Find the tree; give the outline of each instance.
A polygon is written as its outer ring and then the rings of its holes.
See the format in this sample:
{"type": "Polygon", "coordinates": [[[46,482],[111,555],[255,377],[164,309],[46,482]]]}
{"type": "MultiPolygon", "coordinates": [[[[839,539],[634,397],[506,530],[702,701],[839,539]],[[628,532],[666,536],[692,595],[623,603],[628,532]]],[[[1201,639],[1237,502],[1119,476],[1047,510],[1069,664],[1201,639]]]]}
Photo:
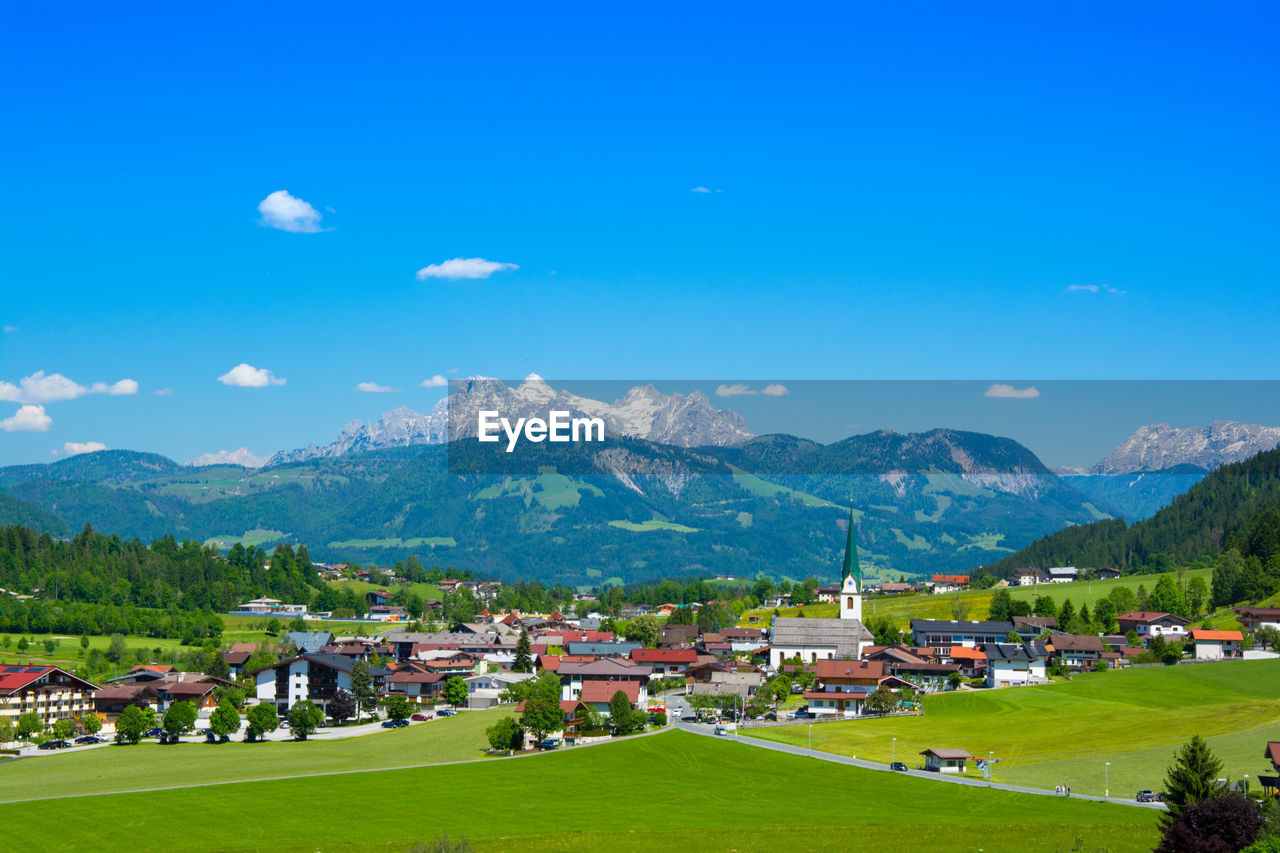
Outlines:
{"type": "Polygon", "coordinates": [[[1210,750],[1200,734],[1195,736],[1175,754],[1175,762],[1167,772],[1165,780],[1166,805],[1168,810],[1162,817],[1162,826],[1167,828],[1184,808],[1196,802],[1213,798],[1221,794],[1221,788],[1217,781],[1224,765],[1210,750]]]}
{"type": "Polygon", "coordinates": [[[522,746],[523,738],[523,731],[515,719],[511,717],[504,717],[486,729],[486,737],[492,749],[496,751],[517,749],[522,746]]]}
{"type": "Polygon", "coordinates": [[[1268,626],[1258,630],[1255,635],[1255,641],[1260,648],[1280,651],[1280,631],[1273,627],[1268,626]]]}
{"type": "Polygon", "coordinates": [[[1016,631],[1012,630],[1006,635],[1005,642],[1011,644],[1020,644],[1022,641],[1020,636],[1016,631]]]}
{"type": "Polygon", "coordinates": [[[60,740],[64,740],[73,736],[75,732],[75,724],[71,718],[61,718],[55,722],[52,728],[53,737],[60,740]]]}
{"type": "Polygon", "coordinates": [[[953,690],[958,689],[963,682],[963,676],[957,671],[949,674],[947,678],[948,686],[953,690]]]}
{"type": "Polygon", "coordinates": [[[1095,605],[1093,613],[1094,619],[1103,632],[1110,633],[1117,627],[1116,622],[1116,608],[1114,603],[1108,598],[1102,598],[1095,605]]]}
{"type": "Polygon", "coordinates": [[[1202,614],[1210,596],[1208,586],[1203,578],[1197,575],[1191,579],[1186,588],[1185,597],[1188,618],[1195,619],[1202,614]]]}
{"type": "Polygon", "coordinates": [[[387,697],[384,703],[384,707],[390,720],[403,720],[408,719],[412,712],[412,708],[406,697],[402,694],[398,693],[393,693],[387,697]]]}
{"type": "Polygon", "coordinates": [[[45,726],[39,714],[34,711],[29,711],[20,715],[17,720],[17,732],[20,739],[26,739],[42,731],[45,726]]]}
{"type": "Polygon", "coordinates": [[[281,630],[281,623],[279,619],[275,617],[271,617],[266,623],[264,627],[264,633],[270,636],[275,637],[279,635],[281,630]]]}
{"type": "Polygon", "coordinates": [[[624,635],[627,641],[642,643],[646,648],[656,648],[661,640],[662,628],[657,618],[651,614],[641,614],[627,623],[624,635]]]}
{"type": "Polygon", "coordinates": [[[561,729],[563,725],[563,714],[559,705],[561,689],[559,679],[553,672],[546,670],[538,678],[531,694],[525,701],[519,724],[534,736],[535,740],[542,740],[550,733],[561,729]]]}
{"type": "Polygon", "coordinates": [[[1034,614],[1038,616],[1058,618],[1058,610],[1053,598],[1047,595],[1041,595],[1036,600],[1034,610],[1034,614]]]}
{"type": "Polygon", "coordinates": [[[690,606],[682,606],[676,608],[668,618],[667,625],[691,625],[695,624],[694,612],[690,606]]]}
{"type": "Polygon", "coordinates": [[[89,715],[81,718],[80,723],[85,733],[89,735],[96,735],[102,729],[103,725],[102,720],[95,714],[90,713],[89,715]]]}
{"type": "Polygon", "coordinates": [[[266,703],[261,703],[251,708],[246,715],[248,724],[246,734],[247,740],[253,742],[262,738],[267,734],[277,729],[279,725],[278,713],[274,706],[266,703]]]}
{"type": "Polygon", "coordinates": [[[82,650],[88,650],[90,643],[89,636],[82,634],[80,638],[80,645],[82,650]]]}
{"type": "Polygon", "coordinates": [[[127,642],[122,634],[117,633],[111,635],[105,655],[107,660],[113,663],[119,663],[127,653],[127,642]]]}
{"type": "Polygon", "coordinates": [[[119,743],[138,744],[145,732],[156,726],[155,712],[149,708],[143,708],[137,705],[128,705],[116,721],[116,741],[119,743]]]}
{"type": "Polygon", "coordinates": [[[176,741],[178,736],[192,729],[198,716],[198,710],[193,702],[187,701],[173,703],[166,712],[163,719],[162,727],[168,735],[176,741]]]}
{"type": "Polygon", "coordinates": [[[1068,627],[1076,617],[1076,612],[1074,606],[1068,598],[1063,603],[1057,617],[1058,618],[1059,628],[1065,631],[1070,629],[1068,627]]]}
{"type": "Polygon", "coordinates": [[[455,675],[444,683],[444,700],[454,707],[464,704],[467,700],[467,682],[461,675],[455,675]]]}
{"type": "Polygon", "coordinates": [[[633,708],[627,694],[621,690],[617,690],[612,696],[610,702],[610,718],[612,726],[616,734],[621,735],[629,734],[639,729],[643,724],[640,712],[633,708]]]}
{"type": "Polygon", "coordinates": [[[307,632],[307,626],[304,619],[300,616],[296,616],[289,623],[289,632],[303,633],[307,632]]]}
{"type": "Polygon", "coordinates": [[[291,731],[297,740],[306,740],[307,736],[315,731],[323,722],[323,711],[310,700],[304,699],[294,704],[290,709],[288,715],[288,720],[291,731]]]}
{"type": "Polygon", "coordinates": [[[1008,588],[1001,588],[994,593],[990,604],[988,618],[993,621],[1008,621],[1012,618],[1013,600],[1008,588]]]}
{"type": "Polygon", "coordinates": [[[28,650],[31,645],[25,636],[21,636],[18,641],[16,648],[18,652],[24,652],[28,650]]]}
{"type": "Polygon", "coordinates": [[[1250,845],[1258,836],[1263,824],[1259,808],[1252,800],[1240,793],[1225,793],[1220,796],[1199,800],[1182,807],[1176,815],[1163,822],[1163,836],[1155,853],[1234,853],[1250,845]]]}
{"type": "Polygon", "coordinates": [[[1159,612],[1164,612],[1186,616],[1186,605],[1182,591],[1178,588],[1171,575],[1165,574],[1159,577],[1150,595],[1150,609],[1159,612]]]}
{"type": "Polygon", "coordinates": [[[223,740],[239,731],[241,727],[241,719],[235,706],[229,698],[223,698],[217,707],[210,716],[210,723],[209,728],[211,733],[210,740],[215,736],[223,740]]]}
{"type": "Polygon", "coordinates": [[[515,658],[512,667],[512,672],[528,673],[533,671],[533,664],[531,650],[531,642],[527,630],[522,629],[521,634],[517,642],[515,650],[515,658]]]}
{"type": "Polygon", "coordinates": [[[351,677],[352,692],[356,700],[357,712],[357,718],[366,713],[376,708],[377,696],[368,665],[363,661],[358,661],[354,664],[351,677]]]}
{"type": "Polygon", "coordinates": [[[328,714],[335,723],[339,725],[356,715],[356,700],[353,693],[344,689],[338,689],[328,704],[328,714]]]}
{"type": "Polygon", "coordinates": [[[865,702],[866,708],[869,712],[879,714],[886,713],[895,707],[898,700],[895,694],[888,688],[882,685],[868,696],[865,702]]]}

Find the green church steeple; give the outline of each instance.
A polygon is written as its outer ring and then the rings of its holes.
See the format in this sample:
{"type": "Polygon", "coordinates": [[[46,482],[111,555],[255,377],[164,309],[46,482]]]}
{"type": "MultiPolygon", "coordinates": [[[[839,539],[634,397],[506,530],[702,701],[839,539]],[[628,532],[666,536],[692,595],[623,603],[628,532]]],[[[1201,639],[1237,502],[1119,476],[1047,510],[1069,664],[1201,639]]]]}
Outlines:
{"type": "Polygon", "coordinates": [[[852,576],[856,582],[859,593],[863,588],[863,578],[858,558],[856,540],[856,522],[854,510],[851,500],[846,547],[841,578],[842,586],[846,579],[852,576]]]}

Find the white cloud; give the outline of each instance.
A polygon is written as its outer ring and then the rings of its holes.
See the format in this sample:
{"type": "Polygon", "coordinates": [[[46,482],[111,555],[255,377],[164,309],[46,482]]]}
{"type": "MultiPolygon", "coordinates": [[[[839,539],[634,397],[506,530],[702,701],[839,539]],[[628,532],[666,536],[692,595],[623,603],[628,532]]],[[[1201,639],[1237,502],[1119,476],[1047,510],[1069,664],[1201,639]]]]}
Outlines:
{"type": "Polygon", "coordinates": [[[1034,385],[1023,388],[1017,388],[1011,385],[997,383],[989,386],[984,393],[985,397],[1012,399],[1031,399],[1039,397],[1040,393],[1034,385]]]}
{"type": "Polygon", "coordinates": [[[737,383],[735,384],[720,384],[715,391],[715,395],[721,397],[767,395],[765,396],[781,397],[790,393],[784,384],[776,383],[769,384],[758,390],[747,384],[737,383]]]}
{"type": "Polygon", "coordinates": [[[491,261],[481,258],[455,258],[436,264],[431,264],[419,270],[416,274],[418,281],[424,281],[429,278],[462,279],[486,279],[495,272],[519,269],[517,264],[491,261]]]}
{"type": "Polygon", "coordinates": [[[709,188],[702,186],[691,188],[690,192],[695,193],[706,194],[712,192],[709,188]]]}
{"type": "Polygon", "coordinates": [[[373,382],[361,382],[356,385],[354,390],[361,392],[372,393],[394,393],[399,391],[399,389],[387,386],[383,386],[373,382]]]}
{"type": "Polygon", "coordinates": [[[44,407],[40,405],[24,405],[12,416],[0,421],[0,429],[9,432],[47,432],[52,425],[53,421],[45,412],[44,407]]]}
{"type": "Polygon", "coordinates": [[[278,378],[269,370],[256,368],[246,363],[241,363],[226,373],[218,377],[218,381],[228,386],[257,388],[262,387],[285,385],[286,379],[278,378]]]}
{"type": "MultiPolygon", "coordinates": [[[[419,387],[446,387],[449,381],[441,374],[436,374],[431,377],[422,381],[419,387]]],[[[449,372],[456,372],[456,368],[449,372]]]]}
{"type": "Polygon", "coordinates": [[[46,374],[42,370],[20,380],[18,384],[0,381],[0,401],[27,403],[44,403],[75,399],[88,394],[130,395],[138,393],[138,383],[131,379],[122,379],[115,383],[97,382],[87,386],[78,383],[61,374],[46,374]]]}
{"type": "Polygon", "coordinates": [[[1071,284],[1065,288],[1065,292],[1090,293],[1104,293],[1118,295],[1124,295],[1128,292],[1108,285],[1084,284],[1071,284]]]}
{"type": "Polygon", "coordinates": [[[108,449],[104,443],[95,441],[87,442],[65,442],[63,448],[65,453],[69,455],[75,455],[100,451],[108,449]]]}
{"type": "Polygon", "coordinates": [[[18,327],[10,325],[6,325],[2,328],[4,333],[10,333],[18,331],[18,327]]]}
{"type": "Polygon", "coordinates": [[[260,223],[264,226],[295,233],[315,233],[325,230],[320,224],[322,215],[306,201],[293,196],[286,190],[278,190],[269,194],[258,206],[261,217],[260,223]]]}
{"type": "Polygon", "coordinates": [[[171,388],[162,388],[151,392],[156,396],[170,396],[173,392],[171,388]]]}

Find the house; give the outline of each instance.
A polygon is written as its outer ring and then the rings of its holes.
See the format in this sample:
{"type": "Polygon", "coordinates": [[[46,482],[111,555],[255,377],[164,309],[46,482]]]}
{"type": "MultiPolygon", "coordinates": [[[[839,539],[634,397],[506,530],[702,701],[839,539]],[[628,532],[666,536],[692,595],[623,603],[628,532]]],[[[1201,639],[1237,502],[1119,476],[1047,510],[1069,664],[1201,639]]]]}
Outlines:
{"type": "Polygon", "coordinates": [[[919,753],[925,757],[925,770],[943,773],[964,773],[966,769],[966,761],[975,759],[967,750],[957,749],[928,749],[919,753]]]}
{"type": "Polygon", "coordinates": [[[390,603],[392,596],[386,589],[376,589],[366,593],[365,598],[368,605],[373,606],[386,605],[390,603]]]}
{"type": "Polygon", "coordinates": [[[880,595],[897,595],[912,592],[916,589],[911,583],[903,582],[885,582],[880,584],[877,590],[880,595]]]}
{"type": "Polygon", "coordinates": [[[1010,632],[1015,631],[1012,621],[956,621],[912,619],[910,623],[914,645],[932,647],[938,654],[947,655],[953,646],[981,647],[991,643],[1004,642],[1010,632]]]}
{"type": "MultiPolygon", "coordinates": [[[[573,743],[581,733],[581,727],[585,720],[586,714],[591,707],[579,700],[563,700],[558,704],[563,715],[562,728],[558,731],[550,733],[550,736],[559,736],[567,743],[573,743]]],[[[516,709],[519,714],[525,710],[525,702],[521,701],[516,709]]],[[[532,735],[525,734],[527,739],[532,740],[532,735]]]]}
{"type": "MultiPolygon", "coordinates": [[[[634,704],[647,703],[647,685],[652,671],[650,667],[615,658],[607,658],[583,662],[567,662],[562,659],[556,671],[562,683],[562,700],[581,699],[587,685],[594,682],[606,682],[611,684],[631,682],[636,683],[634,704]]],[[[597,695],[599,688],[592,687],[590,695],[597,695]]],[[[592,705],[592,699],[582,700],[592,705]]],[[[630,691],[632,688],[621,688],[630,691]]]]}
{"type": "Polygon", "coordinates": [[[1051,583],[1065,583],[1075,581],[1079,579],[1079,570],[1073,566],[1057,566],[1048,569],[1049,579],[1051,583]]]}
{"type": "Polygon", "coordinates": [[[1033,586],[1050,582],[1049,575],[1042,570],[1031,568],[1020,568],[1014,570],[1013,577],[1011,581],[1011,585],[1016,586],[1033,586]]]}
{"type": "Polygon", "coordinates": [[[1249,631],[1255,631],[1268,627],[1280,630],[1280,608],[1274,607],[1239,607],[1234,609],[1240,624],[1249,631]]]}
{"type": "Polygon", "coordinates": [[[654,676],[664,676],[680,674],[684,672],[697,661],[697,653],[692,649],[641,649],[631,651],[631,658],[634,662],[650,666],[654,676]]]}
{"type": "Polygon", "coordinates": [[[817,601],[821,603],[831,603],[837,600],[841,591],[841,585],[838,583],[817,586],[814,591],[817,601]]]}
{"type": "Polygon", "coordinates": [[[1093,578],[1096,580],[1107,580],[1120,578],[1122,574],[1120,570],[1112,567],[1106,567],[1097,569],[1093,571],[1093,578]]]}
{"type": "Polygon", "coordinates": [[[606,657],[629,658],[634,650],[643,649],[643,644],[636,642],[627,642],[570,642],[565,645],[565,652],[571,655],[590,655],[598,657],[606,657]]]}
{"type": "Polygon", "coordinates": [[[773,621],[770,651],[770,662],[773,669],[780,668],[784,659],[798,658],[804,662],[812,662],[823,659],[860,659],[864,650],[874,644],[874,638],[859,619],[829,618],[776,617],[773,621]]]}
{"type": "Polygon", "coordinates": [[[970,575],[946,574],[936,574],[931,577],[929,584],[933,593],[937,594],[961,591],[968,588],[970,581],[970,575]]]}
{"type": "Polygon", "coordinates": [[[1092,667],[1102,656],[1110,650],[1101,637],[1096,635],[1074,635],[1062,633],[1055,633],[1050,636],[1049,641],[1055,655],[1063,665],[1079,670],[1092,667]]]}
{"type": "Polygon", "coordinates": [[[1264,796],[1269,797],[1280,796],[1280,742],[1268,742],[1264,749],[1264,758],[1270,761],[1277,775],[1258,775],[1258,781],[1262,785],[1264,796]]]}
{"type": "Polygon", "coordinates": [[[233,682],[200,673],[170,672],[159,678],[142,678],[135,680],[114,679],[112,683],[99,689],[93,696],[94,710],[101,715],[116,716],[131,704],[147,706],[162,714],[177,702],[188,701],[196,705],[198,710],[208,711],[216,706],[216,692],[219,687],[240,687],[233,682]]]}
{"type": "Polygon", "coordinates": [[[174,672],[174,667],[169,665],[139,664],[133,667],[127,674],[106,680],[106,684],[129,684],[141,682],[161,681],[174,672]]]}
{"type": "Polygon", "coordinates": [[[958,664],[938,662],[932,649],[909,647],[902,644],[896,644],[891,646],[873,647],[866,652],[866,660],[884,662],[888,673],[899,676],[917,685],[922,692],[937,692],[947,688],[950,675],[954,672],[959,672],[961,668],[958,664]]]}
{"type": "Polygon", "coordinates": [[[615,681],[611,679],[585,681],[577,697],[579,702],[590,707],[599,712],[607,713],[610,709],[611,702],[615,694],[620,691],[625,695],[633,708],[647,704],[647,693],[639,682],[628,680],[615,681]]]}
{"type": "Polygon", "coordinates": [[[1182,617],[1164,612],[1133,611],[1116,617],[1120,633],[1126,634],[1131,630],[1143,637],[1158,635],[1180,637],[1184,635],[1189,621],[1182,617]]]}
{"type": "Polygon", "coordinates": [[[1195,659],[1200,660],[1219,660],[1227,658],[1240,658],[1243,650],[1243,637],[1241,631],[1223,630],[1213,630],[1196,628],[1190,631],[1190,635],[1195,647],[1195,659]]]}
{"type": "Polygon", "coordinates": [[[369,608],[367,618],[376,621],[392,621],[396,622],[405,621],[409,618],[406,607],[395,605],[374,605],[369,608]]]}
{"type": "Polygon", "coordinates": [[[1051,631],[1059,626],[1056,617],[1046,616],[1013,616],[1012,620],[1015,631],[1025,640],[1030,640],[1040,636],[1047,631],[1051,631]]]}
{"type": "Polygon", "coordinates": [[[910,688],[918,689],[916,685],[889,673],[885,664],[879,661],[853,660],[820,660],[812,665],[815,676],[814,688],[803,693],[811,714],[822,716],[830,715],[855,716],[862,714],[866,698],[882,686],[892,689],[910,688]]]}
{"type": "Polygon", "coordinates": [[[0,666],[0,720],[15,725],[17,718],[26,712],[36,712],[47,727],[62,718],[72,718],[93,711],[93,698],[98,686],[76,676],[70,672],[54,666],[18,665],[0,666]]]}
{"type": "Polygon", "coordinates": [[[1048,682],[1045,667],[1047,652],[1041,645],[1030,643],[1013,644],[997,643],[986,646],[987,662],[985,685],[990,688],[1020,686],[1048,682]]]}
{"type": "Polygon", "coordinates": [[[287,632],[285,636],[289,648],[296,650],[298,654],[318,653],[323,647],[334,643],[334,635],[329,632],[287,632]]]}
{"type": "Polygon", "coordinates": [[[434,704],[443,694],[444,686],[448,677],[438,672],[428,672],[418,669],[412,665],[405,665],[399,667],[386,678],[385,682],[387,693],[400,693],[410,700],[423,704],[434,704]]]}
{"type": "MultiPolygon", "coordinates": [[[[351,691],[351,674],[357,662],[341,655],[316,653],[301,655],[251,673],[255,679],[255,695],[259,702],[272,703],[283,714],[301,699],[309,699],[327,713],[328,705],[338,690],[351,691]]],[[[369,667],[375,689],[384,687],[386,680],[392,673],[384,667],[369,667]]]]}
{"type": "Polygon", "coordinates": [[[974,678],[979,677],[985,673],[988,661],[988,655],[980,649],[958,645],[952,645],[947,653],[939,656],[944,661],[958,666],[964,676],[974,678]]]}
{"type": "Polygon", "coordinates": [[[692,667],[685,673],[686,695],[735,695],[744,699],[754,694],[756,689],[764,682],[763,672],[748,664],[736,664],[732,662],[713,661],[692,667]]]}

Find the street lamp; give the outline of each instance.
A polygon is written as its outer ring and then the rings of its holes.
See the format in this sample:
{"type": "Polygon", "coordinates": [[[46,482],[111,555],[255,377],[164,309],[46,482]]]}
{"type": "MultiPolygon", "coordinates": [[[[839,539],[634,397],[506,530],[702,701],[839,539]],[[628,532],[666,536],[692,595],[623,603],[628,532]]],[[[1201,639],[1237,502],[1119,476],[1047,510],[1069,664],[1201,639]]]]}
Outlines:
{"type": "Polygon", "coordinates": [[[993,750],[989,750],[989,758],[987,766],[987,776],[989,783],[993,780],[992,761],[994,753],[993,750]]]}
{"type": "Polygon", "coordinates": [[[896,742],[897,738],[893,736],[892,740],[891,751],[891,762],[896,764],[896,742]]]}
{"type": "Polygon", "coordinates": [[[1104,796],[1109,799],[1109,770],[1110,762],[1105,762],[1105,778],[1106,782],[1104,790],[1104,796]]]}
{"type": "Polygon", "coordinates": [[[808,733],[809,751],[812,752],[812,732],[813,724],[808,724],[808,733]]]}

